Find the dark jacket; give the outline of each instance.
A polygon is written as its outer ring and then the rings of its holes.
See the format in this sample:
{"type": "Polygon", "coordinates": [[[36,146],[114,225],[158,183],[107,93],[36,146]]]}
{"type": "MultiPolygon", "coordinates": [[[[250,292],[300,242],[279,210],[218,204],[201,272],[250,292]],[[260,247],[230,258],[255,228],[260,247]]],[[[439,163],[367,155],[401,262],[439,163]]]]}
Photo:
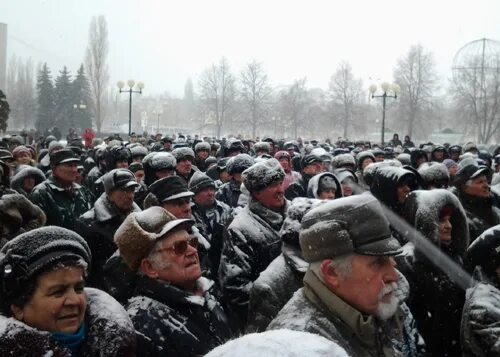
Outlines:
{"type": "Polygon", "coordinates": [[[19,172],[12,177],[11,182],[11,188],[24,196],[28,197],[28,193],[24,190],[23,185],[25,179],[29,177],[34,178],[35,182],[35,186],[41,183],[46,179],[43,173],[40,169],[32,167],[26,165],[26,167],[22,168],[19,172]]]}
{"type": "MultiPolygon", "coordinates": [[[[127,216],[118,210],[114,204],[110,201],[104,192],[95,203],[94,208],[83,214],[78,221],[77,231],[86,241],[92,253],[92,264],[89,271],[88,285],[102,288],[103,267],[106,262],[117,249],[116,245],[113,240],[114,234],[127,216]]],[[[134,203],[131,212],[139,212],[140,208],[134,203]]]]}
{"type": "Polygon", "coordinates": [[[85,194],[80,185],[73,183],[71,191],[67,191],[58,184],[52,176],[45,181],[35,187],[29,197],[32,202],[40,207],[45,213],[47,217],[46,225],[53,225],[63,227],[75,231],[78,217],[88,211],[91,207],[91,203],[87,194],[85,194]]]}
{"type": "MultiPolygon", "coordinates": [[[[410,299],[408,304],[417,323],[418,329],[426,342],[428,356],[444,357],[460,356],[460,325],[462,310],[464,302],[464,292],[462,288],[451,280],[448,275],[436,266],[439,262],[432,262],[421,252],[417,239],[415,253],[404,258],[412,261],[408,264],[402,264],[402,271],[410,282],[410,299]]],[[[431,191],[418,190],[411,193],[405,203],[404,216],[424,237],[440,248],[450,258],[461,267],[463,264],[463,257],[469,242],[467,223],[464,211],[457,198],[447,190],[441,189],[436,189],[431,191]],[[440,211],[446,206],[451,208],[450,222],[452,226],[452,244],[447,247],[441,247],[439,241],[438,225],[440,211]]]]}
{"type": "Polygon", "coordinates": [[[128,302],[126,309],[137,331],[144,335],[149,341],[149,350],[155,350],[155,352],[140,356],[203,356],[212,349],[222,344],[232,336],[226,316],[220,304],[211,293],[213,282],[201,277],[198,282],[203,292],[203,296],[194,295],[167,283],[145,277],[138,278],[134,296],[128,302]]]}
{"type": "Polygon", "coordinates": [[[216,199],[226,204],[231,207],[238,207],[238,199],[241,193],[240,184],[236,183],[236,182],[232,180],[221,185],[217,191],[216,195],[216,199]]]}
{"type": "Polygon", "coordinates": [[[302,173],[302,178],[297,181],[293,183],[286,189],[285,194],[286,199],[290,200],[290,201],[297,197],[307,197],[307,193],[308,185],[309,181],[312,177],[304,173],[302,173]]]}
{"type": "MultiPolygon", "coordinates": [[[[122,306],[108,295],[99,290],[86,287],[85,292],[87,296],[87,310],[85,319],[86,331],[86,338],[81,347],[77,356],[93,356],[97,357],[106,356],[127,357],[136,355],[136,337],[134,327],[122,306]]],[[[0,356],[40,356],[71,357],[72,355],[69,350],[53,341],[49,332],[41,331],[31,327],[13,318],[9,318],[0,315],[0,356]]]]}
{"type": "Polygon", "coordinates": [[[96,182],[100,177],[104,175],[105,172],[102,170],[97,166],[91,169],[85,178],[85,180],[84,184],[92,193],[95,197],[99,197],[102,192],[102,188],[96,186],[96,182]],[[97,192],[101,192],[98,195],[97,192]]]}
{"type": "Polygon", "coordinates": [[[256,201],[251,200],[248,205],[237,214],[227,231],[228,235],[224,242],[219,271],[219,278],[225,300],[237,319],[237,323],[242,330],[245,326],[248,312],[249,294],[253,283],[258,277],[281,252],[281,239],[279,234],[284,218],[288,204],[284,207],[283,213],[274,212],[266,208],[256,201]]]}

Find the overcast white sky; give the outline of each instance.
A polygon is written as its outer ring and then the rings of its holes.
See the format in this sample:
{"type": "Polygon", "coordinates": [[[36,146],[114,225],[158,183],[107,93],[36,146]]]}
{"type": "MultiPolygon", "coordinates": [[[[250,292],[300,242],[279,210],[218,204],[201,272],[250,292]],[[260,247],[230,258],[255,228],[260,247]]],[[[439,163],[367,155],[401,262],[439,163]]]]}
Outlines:
{"type": "Polygon", "coordinates": [[[54,74],[66,64],[73,74],[83,59],[87,42],[89,24],[92,16],[104,14],[108,21],[110,49],[109,60],[111,83],[131,78],[145,82],[147,94],[170,93],[181,97],[186,79],[191,77],[196,85],[199,74],[208,66],[224,56],[228,59],[234,71],[239,72],[244,64],[254,59],[263,62],[273,85],[286,85],[298,78],[307,77],[307,86],[327,88],[330,77],[341,60],[349,60],[356,75],[364,80],[365,86],[370,84],[369,77],[392,81],[392,71],[398,58],[404,55],[412,44],[420,43],[434,54],[437,67],[444,80],[452,75],[450,70],[455,53],[467,42],[485,37],[500,40],[500,1],[490,0],[461,1],[427,0],[344,1],[220,0],[45,0],[0,0],[0,22],[8,23],[8,57],[15,55],[25,58],[31,57],[36,62],[47,62],[54,74]]]}

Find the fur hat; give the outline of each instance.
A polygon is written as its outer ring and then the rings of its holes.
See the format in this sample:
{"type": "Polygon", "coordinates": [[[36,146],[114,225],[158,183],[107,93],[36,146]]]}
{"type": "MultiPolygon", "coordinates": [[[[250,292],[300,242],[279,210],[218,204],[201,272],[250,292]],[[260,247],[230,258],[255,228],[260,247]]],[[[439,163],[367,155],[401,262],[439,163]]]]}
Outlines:
{"type": "Polygon", "coordinates": [[[207,142],[198,142],[195,146],[194,151],[196,152],[204,150],[210,152],[211,150],[211,145],[207,142]]]}
{"type": "Polygon", "coordinates": [[[140,145],[136,145],[132,147],[130,147],[131,157],[144,156],[146,156],[148,153],[148,149],[140,145]]]}
{"type": "Polygon", "coordinates": [[[332,158],[332,164],[333,168],[339,168],[344,167],[347,165],[351,165],[354,169],[356,165],[356,161],[354,157],[350,154],[341,154],[336,156],[332,158]]]}
{"type": "Polygon", "coordinates": [[[424,163],[418,168],[418,172],[425,183],[428,184],[439,182],[445,182],[447,188],[447,184],[450,178],[449,176],[448,169],[446,165],[442,163],[432,162],[427,162],[429,163],[424,163]]]}
{"type": "Polygon", "coordinates": [[[21,145],[19,146],[18,146],[12,150],[12,154],[14,158],[15,159],[20,156],[24,154],[28,154],[31,156],[32,156],[32,152],[25,146],[21,145]]]}
{"type": "Polygon", "coordinates": [[[141,212],[134,212],[128,215],[115,233],[114,237],[114,241],[119,249],[119,253],[124,261],[133,271],[137,271],[142,260],[148,256],[153,248],[157,240],[162,237],[174,228],[182,224],[192,225],[193,221],[189,219],[177,219],[161,207],[156,206],[147,209],[141,212]]]}
{"type": "Polygon", "coordinates": [[[166,152],[159,152],[153,154],[150,159],[150,165],[152,169],[156,171],[163,170],[175,170],[176,164],[177,166],[177,161],[175,157],[170,153],[166,152]]]}
{"type": "Polygon", "coordinates": [[[284,179],[285,175],[281,165],[278,160],[273,158],[257,163],[253,165],[249,168],[244,171],[242,175],[243,179],[243,183],[250,193],[258,192],[264,189],[273,183],[284,179]]]}
{"type": "Polygon", "coordinates": [[[127,169],[119,168],[121,169],[114,169],[107,173],[103,177],[103,183],[105,192],[109,193],[114,190],[122,189],[132,187],[136,187],[140,185],[136,181],[135,175],[131,171],[127,169]]]}
{"type": "Polygon", "coordinates": [[[178,162],[182,160],[187,159],[194,160],[195,156],[195,155],[192,149],[188,147],[178,147],[172,151],[172,154],[178,162]]]}
{"type": "Polygon", "coordinates": [[[232,157],[228,160],[227,165],[227,172],[230,174],[241,173],[250,167],[254,164],[254,160],[250,155],[246,154],[239,154],[237,155],[232,157]]]}
{"type": "Polygon", "coordinates": [[[208,176],[204,173],[200,171],[195,171],[189,182],[188,186],[189,190],[195,194],[195,195],[199,192],[208,187],[211,187],[215,189],[215,184],[213,180],[208,176]]]}
{"type": "Polygon", "coordinates": [[[254,144],[253,149],[256,153],[259,151],[264,151],[264,152],[269,154],[270,152],[271,146],[270,148],[270,143],[265,141],[261,141],[254,144]]]}

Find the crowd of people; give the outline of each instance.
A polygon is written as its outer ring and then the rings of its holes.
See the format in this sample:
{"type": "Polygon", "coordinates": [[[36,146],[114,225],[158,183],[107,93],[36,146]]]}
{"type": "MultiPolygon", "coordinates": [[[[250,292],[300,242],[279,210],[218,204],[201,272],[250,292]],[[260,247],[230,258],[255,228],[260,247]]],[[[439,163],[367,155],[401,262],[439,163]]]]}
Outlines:
{"type": "Polygon", "coordinates": [[[265,138],[255,140],[202,138],[181,135],[144,137],[132,133],[124,140],[118,135],[98,139],[89,130],[82,137],[72,130],[64,143],[50,134],[28,144],[23,136],[4,136],[0,142],[0,356],[213,356],[240,355],[285,355],[330,356],[500,356],[500,187],[500,147],[487,151],[470,142],[463,145],[424,143],[416,147],[407,135],[402,143],[396,133],[386,146],[340,138],[336,143],[265,138]]]}

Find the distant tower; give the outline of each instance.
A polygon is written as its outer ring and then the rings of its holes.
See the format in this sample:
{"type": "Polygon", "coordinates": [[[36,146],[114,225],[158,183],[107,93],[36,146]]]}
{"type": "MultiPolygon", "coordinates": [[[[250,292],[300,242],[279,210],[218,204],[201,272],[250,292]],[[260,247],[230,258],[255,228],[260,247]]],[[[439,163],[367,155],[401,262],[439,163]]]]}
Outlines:
{"type": "Polygon", "coordinates": [[[0,89],[5,93],[6,81],[7,59],[7,24],[4,23],[0,23],[0,89]]]}

